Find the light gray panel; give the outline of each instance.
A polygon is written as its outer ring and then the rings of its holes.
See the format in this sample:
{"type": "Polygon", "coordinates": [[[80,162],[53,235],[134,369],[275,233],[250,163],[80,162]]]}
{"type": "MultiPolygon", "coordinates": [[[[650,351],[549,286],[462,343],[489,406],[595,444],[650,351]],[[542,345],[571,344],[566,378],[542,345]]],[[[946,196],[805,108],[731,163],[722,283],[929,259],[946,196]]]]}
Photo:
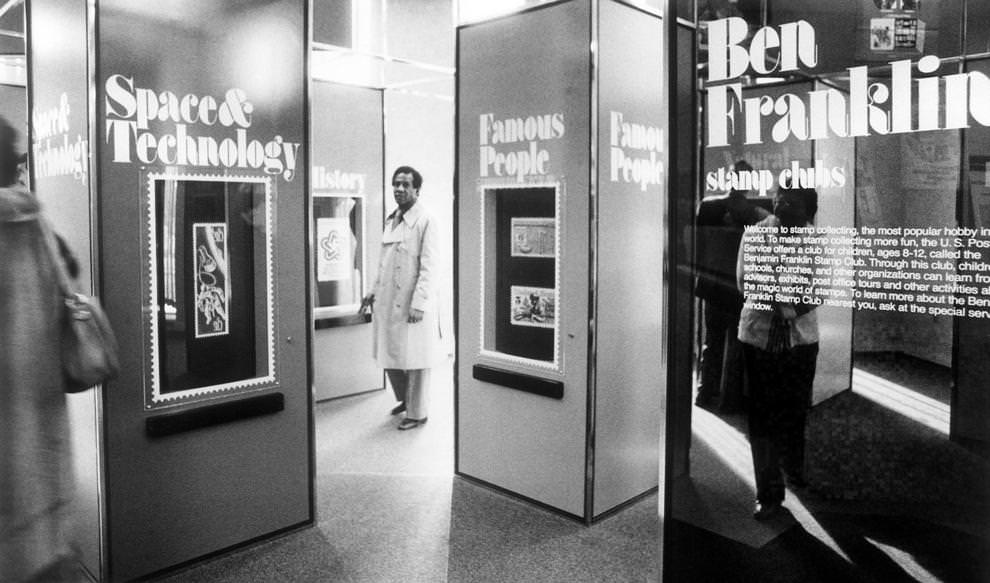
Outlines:
{"type": "Polygon", "coordinates": [[[590,10],[587,2],[567,2],[459,30],[458,161],[458,284],[459,288],[458,429],[458,471],[573,514],[583,516],[585,467],[588,300],[588,204],[590,129],[589,72],[590,10]],[[566,129],[563,138],[540,141],[549,154],[548,172],[564,182],[559,216],[562,222],[559,313],[562,373],[517,366],[515,370],[564,382],[564,399],[557,400],[473,380],[471,367],[479,362],[482,281],[480,275],[480,116],[491,113],[497,119],[533,116],[554,112],[563,113],[566,129]]]}
{"type": "MultiPolygon", "coordinates": [[[[817,404],[851,387],[853,309],[830,306],[824,306],[817,309],[818,313],[820,344],[816,373],[813,388],[813,404],[817,404]]],[[[832,137],[828,139],[814,141],[814,163],[817,167],[846,169],[846,181],[844,186],[818,187],[819,203],[816,225],[826,227],[855,227],[855,195],[856,191],[855,164],[855,138],[832,137]]],[[[822,89],[820,83],[815,89],[822,89]]]]}
{"type": "Polygon", "coordinates": [[[666,114],[661,101],[663,78],[662,19],[613,2],[602,2],[599,35],[599,184],[597,332],[597,376],[594,469],[594,515],[598,515],[658,485],[661,425],[661,394],[666,384],[662,353],[662,300],[665,283],[663,271],[663,198],[666,191],[666,114]],[[653,136],[642,144],[632,136],[653,136]]]}
{"type": "MultiPolygon", "coordinates": [[[[364,177],[365,232],[364,293],[370,292],[376,272],[383,225],[383,167],[384,143],[383,96],[380,90],[317,82],[312,84],[311,109],[312,167],[322,166],[327,172],[357,173],[364,177]]],[[[313,340],[314,389],[317,401],[382,388],[382,372],[372,357],[372,324],[366,324],[315,330],[313,340]]],[[[311,179],[311,194],[335,192],[334,188],[317,184],[315,177],[311,179]]],[[[314,253],[319,253],[318,247],[314,246],[314,253]]]]}

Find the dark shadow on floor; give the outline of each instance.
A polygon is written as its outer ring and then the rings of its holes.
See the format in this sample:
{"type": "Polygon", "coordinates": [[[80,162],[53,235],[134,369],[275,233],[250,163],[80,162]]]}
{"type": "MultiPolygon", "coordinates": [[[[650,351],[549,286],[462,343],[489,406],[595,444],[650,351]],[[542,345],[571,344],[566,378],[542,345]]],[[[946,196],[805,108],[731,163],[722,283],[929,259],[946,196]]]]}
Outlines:
{"type": "Polygon", "coordinates": [[[762,548],[756,549],[744,544],[738,543],[678,520],[673,520],[665,533],[668,542],[665,552],[664,580],[700,583],[882,583],[911,579],[890,578],[891,572],[887,565],[853,565],[797,524],[762,548]],[[883,572],[883,579],[874,575],[879,571],[883,572]]]}
{"type": "Polygon", "coordinates": [[[944,526],[913,518],[884,516],[819,513],[816,518],[854,563],[875,565],[882,581],[899,579],[883,579],[907,573],[906,581],[927,581],[934,580],[956,583],[985,583],[990,580],[990,541],[944,526]],[[893,569],[883,569],[883,561],[877,560],[877,556],[888,557],[893,569]]]}

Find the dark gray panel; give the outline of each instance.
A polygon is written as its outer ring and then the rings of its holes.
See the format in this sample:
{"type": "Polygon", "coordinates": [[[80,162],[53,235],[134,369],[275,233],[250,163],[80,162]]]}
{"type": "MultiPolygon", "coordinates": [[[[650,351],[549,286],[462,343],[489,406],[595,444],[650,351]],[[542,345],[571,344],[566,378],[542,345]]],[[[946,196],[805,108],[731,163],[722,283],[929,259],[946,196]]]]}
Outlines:
{"type": "Polygon", "coordinates": [[[97,153],[101,199],[101,260],[106,284],[103,296],[122,347],[122,376],[107,387],[105,416],[111,577],[122,581],[139,577],[311,520],[311,411],[308,355],[306,187],[308,162],[305,148],[298,149],[292,176],[270,173],[240,158],[223,163],[181,164],[149,154],[151,162],[141,163],[135,143],[121,142],[122,136],[107,137],[109,119],[135,120],[125,103],[108,97],[106,81],[116,74],[132,81],[133,87],[182,96],[212,97],[246,119],[231,124],[217,113],[195,121],[175,121],[166,114],[136,131],[160,139],[185,131],[189,136],[238,141],[241,129],[248,140],[302,144],[305,140],[305,3],[300,0],[248,0],[234,4],[206,3],[191,5],[173,0],[148,4],[116,0],[99,4],[96,133],[102,140],[97,153]],[[144,397],[152,370],[142,270],[148,261],[143,255],[142,199],[147,197],[145,175],[170,166],[183,173],[271,178],[274,190],[274,367],[277,382],[250,392],[233,391],[169,409],[183,411],[245,397],[279,392],[284,395],[284,411],[155,440],[144,435],[148,411],[144,397]]]}

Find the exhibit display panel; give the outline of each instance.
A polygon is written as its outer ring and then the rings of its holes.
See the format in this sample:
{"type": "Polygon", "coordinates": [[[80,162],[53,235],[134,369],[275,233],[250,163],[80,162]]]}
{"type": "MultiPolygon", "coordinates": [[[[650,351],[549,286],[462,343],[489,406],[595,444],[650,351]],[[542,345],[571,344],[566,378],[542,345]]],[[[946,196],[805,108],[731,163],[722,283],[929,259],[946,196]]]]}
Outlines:
{"type": "Polygon", "coordinates": [[[457,472],[577,516],[584,516],[585,438],[587,408],[589,191],[590,89],[589,27],[590,3],[564,2],[458,29],[457,133],[458,137],[457,255],[458,333],[457,382],[457,472]],[[547,257],[523,256],[531,238],[547,257]],[[546,312],[553,301],[553,328],[546,312]],[[513,217],[519,241],[513,239],[513,217]]]}
{"type": "Polygon", "coordinates": [[[557,269],[559,252],[557,209],[560,201],[559,186],[526,185],[521,187],[485,188],[481,196],[483,234],[481,241],[483,304],[480,309],[483,345],[481,354],[496,359],[550,369],[558,367],[560,361],[558,315],[560,294],[557,269]]]}
{"type": "Polygon", "coordinates": [[[104,269],[104,301],[121,346],[121,375],[108,385],[104,407],[109,579],[131,581],[227,549],[308,524],[313,520],[312,413],[309,354],[312,333],[308,201],[309,160],[306,148],[306,3],[296,0],[260,0],[241,3],[204,2],[191,6],[172,1],[144,4],[114,0],[99,3],[95,10],[95,119],[94,175],[99,178],[100,262],[104,269]]]}
{"type": "Polygon", "coordinates": [[[661,362],[662,194],[665,187],[660,44],[642,40],[660,38],[660,19],[653,13],[625,3],[578,0],[547,5],[459,29],[457,255],[459,345],[457,363],[457,473],[589,522],[657,488],[661,417],[659,393],[666,377],[661,362]]]}
{"type": "Polygon", "coordinates": [[[667,113],[663,98],[666,82],[663,19],[618,2],[600,2],[598,72],[597,259],[595,383],[595,432],[593,470],[593,515],[597,517],[658,487],[663,421],[662,394],[668,374],[662,339],[668,325],[664,319],[664,291],[670,280],[663,267],[666,254],[664,216],[668,179],[667,113]]]}
{"type": "Polygon", "coordinates": [[[311,231],[313,235],[312,264],[314,319],[314,386],[317,400],[330,399],[384,387],[381,370],[372,357],[372,314],[359,314],[360,302],[374,283],[383,226],[384,134],[383,94],[381,90],[317,81],[312,84],[311,121],[312,156],[310,190],[312,194],[311,231]]]}

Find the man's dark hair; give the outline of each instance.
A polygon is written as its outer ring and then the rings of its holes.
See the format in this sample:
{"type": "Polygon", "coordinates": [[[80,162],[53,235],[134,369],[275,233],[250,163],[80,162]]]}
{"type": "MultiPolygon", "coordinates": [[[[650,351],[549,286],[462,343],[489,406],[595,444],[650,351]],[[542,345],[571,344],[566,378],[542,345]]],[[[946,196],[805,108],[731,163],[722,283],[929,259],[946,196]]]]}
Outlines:
{"type": "Polygon", "coordinates": [[[413,186],[416,190],[420,189],[423,181],[421,174],[415,169],[413,167],[404,165],[397,168],[392,175],[392,182],[394,182],[395,178],[398,174],[405,173],[412,174],[413,180],[413,186]]]}

